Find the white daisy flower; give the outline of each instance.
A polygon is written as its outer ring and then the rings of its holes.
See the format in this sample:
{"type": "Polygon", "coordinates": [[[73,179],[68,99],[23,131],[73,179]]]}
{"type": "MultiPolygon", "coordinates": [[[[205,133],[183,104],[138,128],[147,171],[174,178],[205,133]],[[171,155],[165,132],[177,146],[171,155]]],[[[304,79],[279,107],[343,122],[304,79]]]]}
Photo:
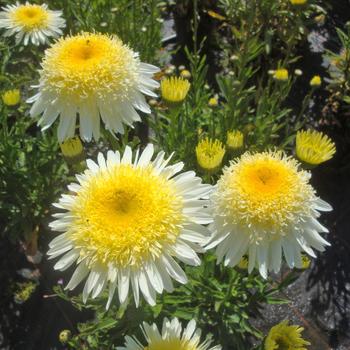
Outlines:
{"type": "Polygon", "coordinates": [[[188,324],[186,328],[182,329],[182,325],[176,317],[170,321],[166,317],[163,321],[162,332],[159,332],[156,324],[151,325],[144,322],[143,325],[142,330],[146,339],[147,345],[143,346],[135,337],[125,336],[125,347],[117,347],[117,350],[221,350],[221,346],[215,346],[211,347],[211,340],[206,340],[201,343],[200,341],[201,335],[201,331],[197,329],[195,320],[191,320],[188,324]]]}
{"type": "Polygon", "coordinates": [[[6,29],[4,36],[11,36],[15,35],[16,41],[16,45],[23,41],[24,45],[28,45],[29,42],[35,45],[45,44],[49,42],[48,38],[56,38],[63,34],[61,29],[65,27],[65,21],[62,17],[62,11],[55,11],[49,10],[47,4],[38,5],[26,3],[25,5],[21,5],[18,1],[14,4],[5,6],[0,13],[0,28],[6,29]]]}
{"type": "Polygon", "coordinates": [[[216,246],[216,253],[218,262],[224,261],[224,265],[233,266],[237,265],[246,253],[249,257],[248,271],[251,272],[254,267],[258,267],[261,275],[266,279],[268,271],[272,270],[278,272],[281,266],[282,250],[288,266],[302,268],[302,259],[301,250],[315,258],[314,249],[324,252],[324,246],[330,244],[318,234],[329,231],[317,221],[320,215],[319,211],[328,211],[332,210],[330,205],[316,196],[315,191],[309,183],[310,173],[299,169],[299,163],[281,152],[265,152],[254,154],[246,153],[238,160],[232,161],[229,167],[225,168],[211,199],[211,207],[214,219],[211,229],[213,233],[212,237],[206,248],[209,249],[216,246]]]}
{"type": "Polygon", "coordinates": [[[124,132],[123,123],[130,126],[141,119],[136,110],[146,113],[152,113],[143,94],[155,97],[157,96],[152,90],[159,87],[159,83],[152,79],[154,74],[160,70],[156,66],[140,62],[138,55],[125,45],[117,37],[100,34],[83,33],[78,35],[60,39],[50,48],[46,50],[40,73],[39,93],[28,100],[29,103],[34,102],[29,114],[34,117],[43,114],[38,123],[44,130],[50,127],[60,115],[60,122],[58,128],[58,138],[60,142],[75,135],[76,117],[79,115],[81,138],[89,142],[93,136],[97,140],[100,135],[100,116],[107,130],[120,133],[124,132]]]}
{"type": "Polygon", "coordinates": [[[49,244],[50,248],[48,255],[53,258],[63,255],[54,267],[62,271],[76,263],[76,269],[66,288],[72,290],[87,276],[83,292],[84,303],[90,295],[95,299],[107,287],[109,291],[108,308],[117,288],[120,302],[125,303],[130,287],[133,291],[135,303],[139,304],[139,290],[149,304],[154,305],[156,301],[156,293],[174,290],[171,278],[183,284],[187,283],[186,275],[174,258],[190,265],[200,265],[200,260],[196,253],[203,251],[202,247],[207,241],[210,234],[208,229],[202,225],[212,222],[208,210],[203,207],[208,205],[208,197],[212,186],[203,184],[192,170],[179,174],[183,167],[183,162],[168,166],[169,158],[164,160],[164,152],[160,152],[152,162],[154,150],[150,143],[140,155],[138,150],[133,161],[131,148],[127,146],[122,157],[119,152],[108,151],[106,160],[100,152],[97,165],[93,160],[87,160],[88,169],[77,177],[78,182],[67,186],[71,193],[63,195],[55,206],[66,211],[53,215],[58,219],[49,224],[53,230],[63,232],[49,244]]]}

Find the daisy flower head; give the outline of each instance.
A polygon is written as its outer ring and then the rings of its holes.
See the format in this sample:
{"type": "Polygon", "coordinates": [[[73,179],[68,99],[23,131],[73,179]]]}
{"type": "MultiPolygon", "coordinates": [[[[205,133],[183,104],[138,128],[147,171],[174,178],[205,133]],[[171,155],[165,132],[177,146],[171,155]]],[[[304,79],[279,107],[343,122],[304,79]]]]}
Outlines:
{"type": "Polygon", "coordinates": [[[168,165],[171,157],[164,159],[164,152],[159,152],[153,161],[154,147],[149,144],[140,155],[137,150],[134,158],[130,147],[126,147],[123,156],[118,152],[108,151],[106,159],[100,152],[97,163],[89,159],[87,163],[88,168],[83,174],[77,175],[78,182],[67,186],[72,194],[64,194],[54,206],[65,211],[54,215],[57,219],[50,224],[53,230],[63,232],[50,243],[48,254],[51,258],[62,256],[55,266],[55,270],[64,270],[76,263],[76,269],[66,288],[72,290],[87,277],[83,291],[84,303],[90,295],[95,298],[105,289],[109,289],[108,308],[117,288],[120,302],[125,303],[130,288],[132,289],[135,303],[139,305],[140,291],[149,304],[155,305],[156,293],[173,290],[172,278],[183,284],[187,283],[186,275],[175,259],[194,266],[199,265],[200,261],[196,252],[201,252],[209,236],[209,230],[204,226],[212,221],[207,207],[211,186],[203,184],[193,171],[181,173],[183,163],[168,165]]]}
{"type": "Polygon", "coordinates": [[[264,345],[264,350],[307,350],[306,346],[311,344],[302,338],[301,332],[305,329],[296,325],[289,325],[287,319],[271,328],[265,340],[264,345]]]}
{"type": "Polygon", "coordinates": [[[77,116],[79,114],[80,135],[83,140],[90,141],[93,137],[96,141],[100,135],[100,117],[104,123],[107,130],[118,133],[124,133],[123,123],[130,126],[135,122],[142,120],[136,110],[146,113],[152,112],[143,94],[155,97],[157,96],[152,90],[160,85],[152,79],[154,73],[159,71],[158,67],[140,62],[138,54],[134,52],[117,37],[95,33],[82,33],[77,35],[59,39],[53,46],[46,50],[40,74],[39,92],[27,101],[33,103],[30,113],[32,117],[42,115],[38,123],[44,130],[50,127],[59,116],[58,135],[59,143],[74,136],[77,116]]]}
{"type": "Polygon", "coordinates": [[[117,347],[117,350],[195,350],[221,350],[221,346],[215,346],[211,347],[211,342],[207,340],[201,343],[201,334],[200,330],[196,328],[196,323],[194,319],[190,321],[184,329],[177,318],[169,320],[166,317],[163,321],[162,329],[161,333],[158,329],[156,324],[151,324],[143,323],[142,331],[146,339],[147,345],[143,346],[136,338],[128,336],[125,337],[125,345],[122,347],[117,347]]]}
{"type": "Polygon", "coordinates": [[[62,11],[55,11],[49,10],[46,4],[39,5],[26,3],[22,4],[17,2],[14,4],[5,6],[0,13],[0,28],[6,29],[4,36],[15,36],[17,45],[18,44],[23,41],[24,45],[28,45],[29,42],[35,45],[45,44],[49,42],[48,38],[56,38],[63,34],[62,30],[65,26],[65,21],[62,17],[62,11]]]}
{"type": "Polygon", "coordinates": [[[317,220],[320,215],[319,211],[328,211],[332,209],[329,204],[317,197],[313,188],[309,183],[310,173],[300,169],[297,161],[281,152],[274,151],[259,153],[244,153],[240,158],[231,162],[230,166],[226,167],[211,197],[211,209],[213,213],[214,221],[210,228],[213,233],[207,249],[217,246],[216,251],[218,262],[224,261],[225,265],[236,266],[244,255],[248,255],[249,259],[248,269],[249,274],[256,266],[265,279],[269,270],[280,271],[282,252],[289,267],[302,267],[301,250],[315,257],[314,249],[322,251],[329,243],[320,236],[319,232],[329,232],[317,220]]]}

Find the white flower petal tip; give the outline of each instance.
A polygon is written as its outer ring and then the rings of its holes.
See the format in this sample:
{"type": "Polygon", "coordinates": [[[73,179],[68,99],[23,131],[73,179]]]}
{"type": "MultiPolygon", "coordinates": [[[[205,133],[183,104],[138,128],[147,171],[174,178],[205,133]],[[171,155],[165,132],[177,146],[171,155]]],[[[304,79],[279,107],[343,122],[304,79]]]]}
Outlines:
{"type": "Polygon", "coordinates": [[[63,194],[55,206],[63,211],[54,215],[55,220],[50,223],[51,228],[62,233],[50,242],[48,254],[50,259],[61,257],[55,265],[56,270],[64,270],[75,264],[76,268],[66,288],[71,290],[85,280],[83,299],[86,303],[89,297],[96,298],[107,288],[109,295],[106,307],[110,307],[114,295],[118,293],[119,303],[127,302],[129,294],[133,294],[136,306],[142,297],[151,305],[155,305],[157,295],[165,290],[169,292],[173,291],[173,280],[183,284],[187,283],[187,277],[177,260],[196,267],[201,263],[197,254],[204,251],[203,247],[210,235],[209,229],[201,225],[211,217],[205,212],[209,201],[201,198],[210,192],[209,185],[203,184],[194,172],[180,173],[183,164],[177,163],[169,166],[169,158],[164,160],[164,151],[154,155],[154,146],[149,143],[141,153],[138,149],[134,154],[130,147],[126,147],[122,155],[118,152],[108,151],[106,158],[101,152],[97,157],[97,161],[87,160],[88,169],[77,177],[79,184],[70,184],[71,195],[63,194]]]}
{"type": "Polygon", "coordinates": [[[28,100],[33,103],[30,112],[31,117],[42,115],[39,122],[43,130],[49,128],[59,117],[58,138],[60,142],[74,136],[78,114],[80,127],[80,136],[84,141],[98,140],[100,136],[100,129],[101,119],[107,131],[124,134],[124,124],[132,127],[135,122],[142,121],[137,110],[147,114],[152,112],[146,101],[144,93],[154,96],[152,89],[156,88],[158,84],[152,77],[156,69],[151,66],[141,62],[136,54],[117,37],[95,33],[82,33],[77,35],[60,39],[46,51],[40,72],[40,81],[37,94],[28,100]]]}
{"type": "Polygon", "coordinates": [[[211,347],[211,341],[206,340],[201,343],[201,331],[197,329],[195,320],[190,321],[184,329],[182,325],[178,319],[176,318],[169,320],[166,317],[163,321],[162,329],[160,332],[155,324],[151,324],[143,323],[142,329],[147,345],[144,347],[140,341],[134,337],[126,336],[124,346],[120,347],[117,347],[117,350],[131,350],[154,349],[173,349],[192,350],[196,349],[201,350],[221,350],[221,346],[218,345],[211,347]]]}
{"type": "Polygon", "coordinates": [[[301,265],[301,255],[303,251],[315,258],[314,249],[322,252],[329,243],[321,237],[320,232],[328,232],[327,228],[320,224],[317,219],[320,215],[319,211],[328,211],[332,210],[330,205],[316,196],[314,190],[309,182],[310,177],[308,173],[300,169],[298,162],[281,152],[265,152],[253,154],[246,153],[238,160],[232,162],[230,166],[226,168],[213,191],[209,208],[213,214],[214,222],[209,227],[212,233],[205,249],[217,248],[215,253],[219,262],[223,261],[226,266],[236,266],[245,255],[249,260],[248,268],[249,274],[255,267],[266,280],[270,271],[279,272],[283,255],[288,266],[292,268],[301,265]]]}

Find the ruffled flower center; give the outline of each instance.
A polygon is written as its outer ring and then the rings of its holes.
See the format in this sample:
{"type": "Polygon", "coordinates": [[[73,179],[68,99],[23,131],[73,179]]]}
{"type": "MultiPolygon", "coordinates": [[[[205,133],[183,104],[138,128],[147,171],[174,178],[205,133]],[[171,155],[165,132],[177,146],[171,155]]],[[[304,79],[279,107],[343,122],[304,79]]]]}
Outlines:
{"type": "Polygon", "coordinates": [[[97,260],[100,264],[114,263],[116,266],[131,267],[139,266],[148,259],[157,257],[161,254],[163,245],[174,244],[180,231],[180,224],[182,220],[182,198],[177,195],[172,182],[156,174],[151,166],[143,168],[139,168],[128,165],[120,165],[97,174],[91,177],[78,193],[75,206],[72,211],[74,218],[73,225],[69,232],[76,246],[81,248],[81,255],[90,257],[93,263],[97,260]]]}

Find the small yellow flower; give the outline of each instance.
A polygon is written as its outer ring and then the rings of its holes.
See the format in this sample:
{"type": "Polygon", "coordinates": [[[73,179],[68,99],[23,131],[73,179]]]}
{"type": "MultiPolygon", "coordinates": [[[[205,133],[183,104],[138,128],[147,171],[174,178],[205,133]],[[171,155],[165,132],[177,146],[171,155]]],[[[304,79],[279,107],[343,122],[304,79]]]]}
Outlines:
{"type": "Polygon", "coordinates": [[[71,337],[71,331],[66,329],[64,330],[62,330],[59,335],[59,341],[63,344],[67,343],[68,341],[71,337]]]}
{"type": "Polygon", "coordinates": [[[242,149],[243,147],[244,136],[243,133],[238,130],[234,130],[232,131],[228,131],[227,134],[227,140],[226,142],[227,148],[234,151],[242,149]]]}
{"type": "Polygon", "coordinates": [[[319,75],[315,75],[310,81],[310,86],[315,87],[319,87],[321,85],[322,81],[320,76],[319,75]]]}
{"type": "Polygon", "coordinates": [[[70,160],[76,160],[80,159],[84,151],[83,145],[79,137],[76,136],[76,137],[68,139],[62,143],[60,145],[61,150],[64,157],[70,160]]]}
{"type": "Polygon", "coordinates": [[[303,5],[307,3],[307,0],[290,0],[290,3],[293,5],[303,5]]]}
{"type": "Polygon", "coordinates": [[[311,260],[310,259],[306,254],[302,254],[302,269],[305,270],[309,268],[311,264],[311,260]]]}
{"type": "Polygon", "coordinates": [[[190,79],[191,78],[191,74],[188,70],[184,69],[185,70],[182,70],[180,74],[182,78],[186,79],[190,79]]]}
{"type": "Polygon", "coordinates": [[[208,104],[210,107],[214,107],[218,106],[218,99],[215,97],[211,97],[208,102],[208,104]]]}
{"type": "Polygon", "coordinates": [[[163,100],[171,104],[176,104],[181,102],[185,99],[190,88],[190,83],[186,80],[180,77],[171,77],[169,78],[163,79],[161,82],[161,92],[163,100]]]}
{"type": "Polygon", "coordinates": [[[298,131],[296,138],[296,154],[299,160],[309,165],[315,166],[324,162],[332,158],[336,151],[335,145],[333,141],[326,135],[321,132],[314,130],[308,130],[306,131],[298,131]]]}
{"type": "Polygon", "coordinates": [[[304,328],[296,325],[288,325],[288,321],[286,320],[271,328],[265,340],[264,347],[265,350],[307,350],[306,345],[310,345],[310,343],[302,338],[301,333],[304,328]]]}
{"type": "Polygon", "coordinates": [[[2,96],[3,103],[8,106],[13,106],[17,105],[20,101],[21,96],[20,95],[20,91],[17,89],[12,89],[14,90],[9,90],[5,92],[2,96]]]}
{"type": "Polygon", "coordinates": [[[289,74],[287,69],[281,68],[282,69],[278,69],[275,71],[273,76],[275,80],[282,81],[287,81],[289,77],[289,74]]]}
{"type": "Polygon", "coordinates": [[[217,140],[218,139],[213,140],[208,138],[208,137],[201,140],[196,147],[196,151],[197,161],[200,167],[204,170],[209,173],[213,173],[219,169],[221,165],[225,153],[225,149],[221,141],[217,140]]]}
{"type": "Polygon", "coordinates": [[[314,19],[317,24],[323,25],[325,23],[326,17],[324,14],[319,14],[321,15],[316,16],[314,19]]]}

